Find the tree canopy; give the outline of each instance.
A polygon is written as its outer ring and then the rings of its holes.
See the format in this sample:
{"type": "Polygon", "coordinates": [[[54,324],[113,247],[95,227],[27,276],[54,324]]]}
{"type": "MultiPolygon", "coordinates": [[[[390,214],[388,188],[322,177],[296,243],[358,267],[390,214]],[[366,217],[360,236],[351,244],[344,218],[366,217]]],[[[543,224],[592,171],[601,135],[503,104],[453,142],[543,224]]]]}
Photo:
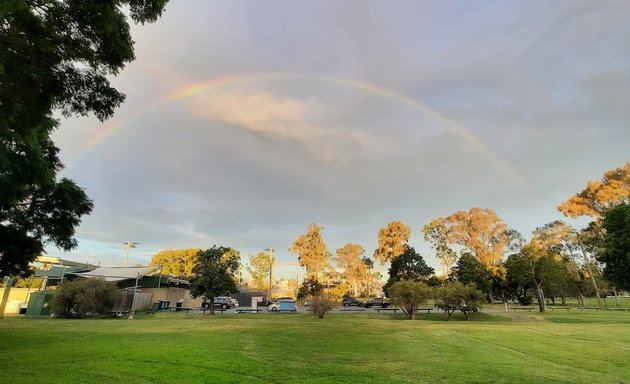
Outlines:
{"type": "Polygon", "coordinates": [[[473,207],[468,211],[458,211],[444,218],[435,219],[424,229],[425,235],[434,245],[445,244],[457,245],[474,255],[486,267],[497,267],[510,243],[510,233],[506,225],[494,211],[488,208],[473,207]]]}
{"type": "Polygon", "coordinates": [[[386,227],[380,229],[378,233],[378,245],[374,253],[374,259],[380,262],[382,265],[403,253],[405,251],[404,247],[408,241],[412,230],[400,221],[394,221],[389,223],[388,223],[386,227]]]}
{"type": "Polygon", "coordinates": [[[599,261],[605,263],[604,272],[604,276],[612,282],[619,288],[624,289],[630,289],[630,204],[622,204],[606,212],[603,224],[606,234],[602,249],[598,258],[599,261]]]}
{"type": "MultiPolygon", "coordinates": [[[[191,280],[190,292],[193,297],[205,296],[213,303],[216,296],[233,294],[238,292],[238,288],[236,284],[236,274],[240,266],[238,255],[232,248],[215,245],[209,249],[199,251],[197,255],[197,262],[193,269],[193,276],[191,280]]],[[[211,312],[213,309],[213,305],[211,305],[211,312]]]]}
{"type": "Polygon", "coordinates": [[[457,254],[448,246],[446,220],[447,219],[441,217],[433,220],[428,224],[423,227],[424,239],[429,242],[436,251],[436,255],[442,267],[442,271],[444,275],[448,275],[451,267],[457,259],[457,254]]]}
{"type": "Polygon", "coordinates": [[[464,284],[474,283],[479,290],[488,293],[492,288],[492,273],[471,254],[469,253],[464,253],[458,260],[455,266],[451,270],[450,277],[464,284]]]}
{"type": "Polygon", "coordinates": [[[390,289],[390,296],[393,303],[401,307],[409,320],[414,320],[416,311],[419,307],[419,306],[424,304],[431,298],[433,293],[431,288],[421,282],[406,280],[402,280],[394,283],[390,289]]]}
{"type": "Polygon", "coordinates": [[[271,271],[273,263],[273,259],[268,252],[261,251],[257,255],[249,257],[249,265],[247,266],[247,270],[250,274],[252,278],[253,286],[258,289],[263,290],[267,290],[269,287],[269,278],[271,271]]]}
{"type": "Polygon", "coordinates": [[[588,181],[584,190],[572,196],[557,208],[566,216],[573,218],[581,216],[589,216],[594,218],[598,221],[603,218],[606,210],[617,205],[630,202],[630,160],[622,167],[605,172],[603,178],[597,181],[588,181]]]}
{"type": "Polygon", "coordinates": [[[522,304],[529,304],[533,298],[531,294],[535,295],[540,311],[544,313],[546,300],[545,295],[552,297],[556,294],[561,295],[566,291],[566,285],[569,281],[569,273],[564,259],[560,254],[551,252],[534,244],[530,243],[524,247],[520,253],[512,255],[506,260],[505,265],[507,272],[508,287],[512,295],[522,304]]]}
{"type": "Polygon", "coordinates": [[[193,269],[197,261],[197,255],[200,249],[190,248],[192,249],[186,249],[174,250],[170,249],[161,251],[152,257],[149,265],[161,265],[161,273],[176,276],[184,276],[188,277],[193,275],[193,269]]]}
{"type": "Polygon", "coordinates": [[[294,254],[298,254],[299,265],[306,268],[306,278],[318,279],[318,275],[327,269],[331,268],[329,261],[331,254],[328,250],[326,245],[322,237],[321,232],[324,228],[312,222],[307,228],[307,232],[296,239],[289,251],[294,254]]]}
{"type": "Polygon", "coordinates": [[[456,281],[445,285],[436,289],[435,298],[437,307],[445,311],[447,315],[447,320],[450,319],[452,314],[457,310],[461,311],[464,315],[466,320],[470,319],[468,313],[477,311],[483,302],[484,295],[478,290],[474,283],[465,285],[458,281],[456,281]]]}
{"type": "Polygon", "coordinates": [[[91,212],[93,205],[81,188],[69,179],[57,180],[57,174],[63,167],[58,156],[58,151],[50,137],[60,122],[53,117],[54,110],[61,110],[65,116],[94,114],[100,121],[110,117],[124,99],[124,95],[111,86],[106,76],[117,74],[126,64],[134,59],[133,42],[129,31],[128,16],[135,22],[154,22],[163,12],[167,0],[58,1],[25,0],[4,2],[0,7],[0,185],[0,276],[27,273],[27,264],[44,251],[45,244],[52,244],[68,251],[77,245],[74,234],[81,217],[91,212]]]}
{"type": "Polygon", "coordinates": [[[383,289],[389,296],[391,288],[396,282],[403,280],[421,282],[427,282],[430,277],[434,275],[434,269],[426,264],[426,262],[420,254],[416,252],[414,248],[408,245],[404,245],[404,252],[392,260],[389,270],[389,278],[387,282],[383,287],[383,289]]]}
{"type": "Polygon", "coordinates": [[[344,247],[337,249],[336,253],[338,266],[344,270],[344,278],[351,284],[353,291],[353,295],[357,296],[357,286],[359,282],[368,280],[368,267],[362,258],[364,251],[363,246],[356,244],[346,244],[344,247]]]}

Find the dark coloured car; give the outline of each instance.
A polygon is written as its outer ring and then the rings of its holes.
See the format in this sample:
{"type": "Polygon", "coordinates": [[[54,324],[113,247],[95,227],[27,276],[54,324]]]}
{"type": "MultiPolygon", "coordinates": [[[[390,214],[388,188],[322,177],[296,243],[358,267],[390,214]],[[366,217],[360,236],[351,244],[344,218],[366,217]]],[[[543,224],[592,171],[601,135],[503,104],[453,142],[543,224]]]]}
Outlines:
{"type": "MultiPolygon", "coordinates": [[[[228,309],[233,307],[232,298],[223,296],[219,296],[214,298],[214,307],[217,308],[228,309]]],[[[210,301],[205,298],[204,298],[202,303],[202,307],[207,308],[211,307],[210,306],[210,301]]]]}
{"type": "Polygon", "coordinates": [[[370,308],[374,306],[377,307],[386,308],[390,306],[390,301],[384,298],[373,298],[369,300],[363,305],[367,308],[370,308]]]}
{"type": "Polygon", "coordinates": [[[363,302],[351,297],[350,297],[343,298],[342,303],[342,305],[345,307],[354,306],[363,307],[364,303],[363,302]]]}

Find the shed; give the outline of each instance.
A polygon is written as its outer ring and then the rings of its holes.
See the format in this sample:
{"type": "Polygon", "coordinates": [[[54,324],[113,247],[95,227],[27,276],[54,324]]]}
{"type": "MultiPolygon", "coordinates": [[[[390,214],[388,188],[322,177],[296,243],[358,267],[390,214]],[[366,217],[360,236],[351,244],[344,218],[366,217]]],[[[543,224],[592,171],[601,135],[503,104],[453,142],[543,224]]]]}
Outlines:
{"type": "Polygon", "coordinates": [[[30,298],[26,312],[26,316],[30,317],[43,316],[50,316],[51,312],[51,306],[53,295],[52,291],[40,291],[31,293],[30,298]]]}

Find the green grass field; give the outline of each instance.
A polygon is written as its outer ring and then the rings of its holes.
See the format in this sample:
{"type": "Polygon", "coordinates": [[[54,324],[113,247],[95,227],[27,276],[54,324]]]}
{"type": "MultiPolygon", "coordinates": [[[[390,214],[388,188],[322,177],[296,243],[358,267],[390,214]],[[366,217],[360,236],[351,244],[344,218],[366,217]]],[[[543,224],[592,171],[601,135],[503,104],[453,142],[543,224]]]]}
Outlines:
{"type": "Polygon", "coordinates": [[[442,314],[420,315],[417,321],[403,320],[403,315],[331,314],[322,320],[307,314],[277,315],[210,315],[175,313],[137,316],[135,320],[118,319],[84,320],[9,318],[0,321],[0,383],[181,383],[295,382],[304,383],[488,383],[630,383],[630,312],[562,312],[541,315],[533,312],[477,314],[468,323],[457,316],[454,321],[446,322],[442,314]]]}

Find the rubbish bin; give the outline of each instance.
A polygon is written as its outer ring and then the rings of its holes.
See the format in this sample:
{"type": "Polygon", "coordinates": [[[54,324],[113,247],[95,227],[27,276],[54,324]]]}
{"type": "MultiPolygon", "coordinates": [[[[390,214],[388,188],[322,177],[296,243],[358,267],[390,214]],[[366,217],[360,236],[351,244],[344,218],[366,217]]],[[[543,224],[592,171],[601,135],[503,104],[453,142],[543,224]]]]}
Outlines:
{"type": "Polygon", "coordinates": [[[152,311],[154,312],[158,311],[160,306],[160,302],[154,302],[152,305],[152,311]]]}
{"type": "Polygon", "coordinates": [[[183,301],[178,301],[176,304],[176,309],[174,310],[178,311],[181,311],[181,307],[183,306],[183,301]]]}
{"type": "Polygon", "coordinates": [[[170,301],[164,300],[158,300],[159,303],[158,310],[166,310],[170,303],[170,301]]]}

